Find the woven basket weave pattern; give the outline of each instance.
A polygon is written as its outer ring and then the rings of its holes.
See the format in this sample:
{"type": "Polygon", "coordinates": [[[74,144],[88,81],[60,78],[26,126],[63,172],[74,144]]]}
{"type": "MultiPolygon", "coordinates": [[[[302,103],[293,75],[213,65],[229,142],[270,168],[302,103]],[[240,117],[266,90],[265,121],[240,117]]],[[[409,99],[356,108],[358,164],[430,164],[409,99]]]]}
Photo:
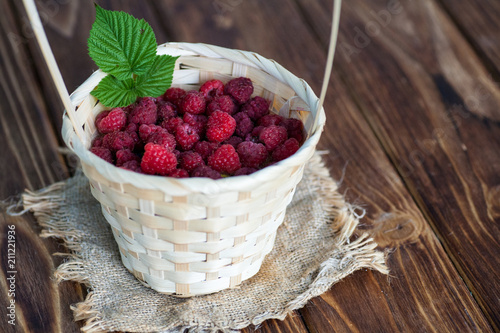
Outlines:
{"type": "Polygon", "coordinates": [[[74,103],[78,105],[77,122],[83,126],[87,141],[82,143],[77,140],[65,116],[63,130],[65,141],[81,158],[84,172],[90,181],[92,193],[101,204],[104,215],[111,226],[125,265],[136,277],[157,291],[185,296],[205,294],[233,287],[257,273],[266,254],[271,251],[277,229],[284,219],[285,211],[302,176],[305,164],[313,152],[324,123],[324,114],[318,127],[314,128],[313,102],[304,100],[312,96],[313,101],[317,99],[308,86],[275,63],[254,54],[199,44],[181,44],[159,45],[158,52],[179,55],[172,85],[187,89],[196,89],[204,81],[215,78],[227,83],[232,77],[245,76],[251,78],[255,88],[254,93],[271,101],[272,112],[288,117],[296,117],[304,122],[308,138],[298,154],[271,167],[267,176],[265,169],[249,176],[234,177],[215,181],[207,179],[174,179],[136,174],[109,165],[87,151],[91,141],[97,134],[94,122],[95,116],[105,108],[88,94],[104,75],[98,71],[72,95],[74,103]]]}

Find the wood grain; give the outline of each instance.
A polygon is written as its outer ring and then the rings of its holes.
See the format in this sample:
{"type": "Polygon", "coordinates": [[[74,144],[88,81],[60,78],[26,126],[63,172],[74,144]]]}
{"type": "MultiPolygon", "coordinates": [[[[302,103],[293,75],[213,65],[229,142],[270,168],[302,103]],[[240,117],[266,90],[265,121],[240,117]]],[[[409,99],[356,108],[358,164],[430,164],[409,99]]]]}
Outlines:
{"type": "MultiPolygon", "coordinates": [[[[487,262],[495,262],[494,242],[484,236],[497,226],[500,215],[498,169],[498,127],[497,88],[474,53],[440,9],[429,1],[404,3],[403,10],[390,16],[391,22],[348,58],[345,48],[338,51],[335,70],[325,105],[328,121],[319,147],[331,151],[325,158],[333,176],[343,180],[342,189],[350,202],[360,205],[367,211],[361,228],[371,233],[383,248],[393,250],[389,258],[390,278],[369,271],[356,272],[282,321],[265,321],[258,332],[439,331],[491,331],[491,327],[467,288],[471,288],[494,326],[495,290],[495,269],[480,276],[487,262]],[[458,101],[457,96],[470,104],[480,99],[480,107],[463,110],[451,108],[458,101]],[[473,278],[494,288],[490,298],[471,282],[473,278]],[[487,241],[465,247],[467,241],[487,241]],[[466,286],[454,265],[466,280],[466,286]],[[479,266],[470,260],[475,256],[479,266]]],[[[326,54],[323,39],[328,37],[331,8],[329,1],[315,2],[301,0],[257,1],[230,0],[198,1],[98,1],[104,8],[127,11],[150,22],[160,43],[167,41],[205,42],[228,47],[251,50],[278,61],[319,91],[326,54]]],[[[6,185],[4,196],[19,192],[25,186],[36,188],[67,176],[67,172],[55,150],[62,109],[36,46],[25,27],[21,3],[0,0],[0,48],[2,73],[0,95],[8,101],[9,95],[23,93],[10,99],[9,107],[0,104],[1,141],[10,143],[2,154],[13,164],[0,163],[0,173],[6,185]],[[47,143],[32,151],[26,145],[33,140],[47,143]],[[33,125],[25,124],[20,116],[34,118],[33,125]],[[4,39],[13,31],[20,39],[4,39]],[[22,106],[19,113],[13,113],[16,103],[22,106]],[[21,53],[11,54],[12,43],[21,53]],[[29,87],[29,93],[19,87],[29,87]]],[[[22,276],[27,292],[20,301],[21,314],[30,311],[15,329],[19,331],[77,332],[80,323],[73,323],[69,305],[83,298],[79,285],[67,283],[55,287],[47,276],[59,262],[50,256],[60,244],[53,241],[38,239],[32,218],[13,219],[2,214],[1,229],[11,222],[19,226],[23,255],[32,265],[22,276]],[[44,285],[33,291],[33,280],[44,285]],[[39,280],[27,275],[32,272],[41,275],[39,280]]],[[[96,68],[86,55],[85,42],[93,17],[92,1],[43,2],[48,18],[45,27],[70,92],[96,68]]],[[[369,4],[358,0],[344,4],[341,41],[352,44],[357,37],[355,28],[364,29],[367,22],[378,19],[370,12],[387,9],[381,0],[369,4]]],[[[6,296],[5,279],[1,276],[0,295],[6,296]]],[[[0,315],[4,316],[5,297],[0,297],[0,315]]],[[[3,240],[0,249],[3,261],[5,250],[3,240]]],[[[243,332],[255,331],[253,326],[243,332]]]]}
{"type": "MultiPolygon", "coordinates": [[[[362,204],[368,214],[364,220],[365,229],[370,230],[384,247],[394,249],[389,262],[392,274],[390,279],[371,272],[366,272],[363,279],[350,277],[332,288],[330,292],[316,299],[301,312],[309,331],[315,332],[355,330],[364,331],[393,331],[399,329],[416,332],[423,327],[429,330],[460,331],[477,330],[489,331],[489,326],[443,249],[379,145],[365,119],[337,77],[332,80],[326,102],[327,126],[319,146],[330,150],[327,160],[333,176],[339,179],[346,166],[343,188],[351,202],[362,204]],[[417,289],[419,293],[408,293],[417,289]]],[[[192,5],[188,2],[178,1],[162,1],[156,12],[171,24],[167,29],[172,32],[175,40],[212,43],[234,48],[250,49],[277,61],[308,82],[318,91],[325,61],[325,52],[310,32],[300,13],[300,7],[291,1],[269,2],[240,2],[236,5],[220,11],[209,3],[192,5]],[[179,27],[179,22],[191,22],[179,27]],[[278,16],[281,24],[275,24],[278,16]]],[[[322,8],[315,8],[320,13],[330,14],[322,8]]]]}
{"type": "MultiPolygon", "coordinates": [[[[379,22],[372,13],[389,12],[385,1],[365,2],[352,0],[344,7],[341,37],[339,43],[338,70],[397,170],[477,301],[495,329],[500,329],[500,290],[498,286],[500,261],[498,199],[500,179],[500,92],[499,87],[474,51],[441,9],[433,1],[405,2],[390,17],[388,24],[369,37],[369,28],[379,22]]],[[[304,3],[303,8],[309,11],[309,21],[319,35],[328,28],[328,17],[319,15],[304,3]]],[[[329,1],[323,1],[322,5],[327,6],[329,1]]]]}
{"type": "Polygon", "coordinates": [[[473,47],[496,81],[500,81],[500,39],[498,17],[498,13],[500,13],[500,2],[495,0],[473,1],[475,2],[465,1],[440,0],[437,2],[441,3],[469,44],[473,47]]]}
{"type": "MultiPolygon", "coordinates": [[[[56,137],[49,122],[48,112],[29,53],[24,44],[15,43],[22,32],[12,7],[5,1],[0,1],[0,70],[0,97],[3,102],[0,105],[0,135],[2,163],[0,165],[0,178],[2,182],[0,189],[0,198],[4,199],[9,196],[19,193],[26,188],[37,189],[67,177],[68,171],[61,156],[57,152],[56,137]]],[[[43,240],[38,237],[39,230],[34,219],[29,214],[22,217],[12,217],[5,214],[5,208],[3,203],[0,208],[0,260],[1,264],[0,281],[1,308],[0,332],[79,332],[79,326],[74,323],[68,305],[83,300],[81,285],[74,283],[64,283],[58,286],[52,279],[53,270],[61,263],[62,259],[52,257],[52,253],[65,251],[56,240],[43,240]],[[7,268],[7,228],[10,224],[16,227],[16,265],[15,284],[16,326],[8,324],[6,310],[9,300],[7,279],[10,275],[7,268]]]]}

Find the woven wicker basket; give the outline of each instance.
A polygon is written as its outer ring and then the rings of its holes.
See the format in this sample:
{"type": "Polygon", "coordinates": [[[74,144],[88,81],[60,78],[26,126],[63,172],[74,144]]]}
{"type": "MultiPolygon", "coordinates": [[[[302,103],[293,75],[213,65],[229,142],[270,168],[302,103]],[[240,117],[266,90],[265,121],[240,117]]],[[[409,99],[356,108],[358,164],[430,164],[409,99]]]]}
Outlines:
{"type": "Polygon", "coordinates": [[[307,139],[297,153],[287,159],[247,176],[232,177],[216,180],[201,178],[178,179],[140,174],[115,167],[89,152],[91,140],[97,135],[94,120],[97,114],[105,109],[90,93],[105,74],[98,70],[70,96],[76,108],[77,126],[82,126],[85,134],[84,141],[80,140],[67,116],[64,117],[62,133],[66,144],[80,157],[84,172],[90,182],[92,193],[102,206],[102,212],[111,226],[125,266],[140,280],[158,292],[186,296],[206,294],[233,287],[257,273],[265,256],[272,249],[277,229],[284,219],[285,211],[302,176],[305,164],[313,154],[324,125],[325,117],[323,108],[315,118],[319,100],[308,85],[275,62],[254,53],[228,49],[204,44],[171,43],[158,46],[158,54],[179,55],[172,84],[185,89],[197,89],[203,81],[216,78],[226,82],[233,77],[246,76],[254,82],[254,94],[271,101],[272,111],[286,117],[296,117],[304,122],[307,139]]]}

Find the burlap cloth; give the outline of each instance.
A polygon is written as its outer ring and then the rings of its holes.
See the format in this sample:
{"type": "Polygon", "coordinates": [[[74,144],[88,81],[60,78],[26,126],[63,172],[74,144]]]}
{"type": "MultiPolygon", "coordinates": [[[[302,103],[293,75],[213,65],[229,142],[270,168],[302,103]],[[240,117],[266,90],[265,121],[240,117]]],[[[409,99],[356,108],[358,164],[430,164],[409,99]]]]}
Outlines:
{"type": "Polygon", "coordinates": [[[284,319],[291,311],[303,307],[309,299],[325,292],[336,282],[358,269],[367,268],[387,273],[384,254],[376,250],[376,243],[365,234],[352,241],[351,237],[358,223],[358,216],[337,190],[337,183],[332,180],[317,153],[308,165],[287,212],[283,225],[279,228],[274,249],[266,258],[258,274],[245,282],[237,289],[231,289],[209,295],[190,298],[178,298],[158,293],[146,287],[133,277],[122,264],[119,252],[110,227],[102,215],[100,205],[91,195],[88,181],[79,170],[72,178],[34,193],[30,192],[23,195],[24,207],[33,211],[43,228],[42,237],[60,237],[74,254],[56,270],[55,275],[59,281],[66,280],[78,281],[88,286],[90,291],[84,302],[72,306],[76,320],[86,320],[83,332],[117,331],[138,332],[211,332],[218,331],[231,332],[252,324],[257,325],[270,318],[284,319]]]}

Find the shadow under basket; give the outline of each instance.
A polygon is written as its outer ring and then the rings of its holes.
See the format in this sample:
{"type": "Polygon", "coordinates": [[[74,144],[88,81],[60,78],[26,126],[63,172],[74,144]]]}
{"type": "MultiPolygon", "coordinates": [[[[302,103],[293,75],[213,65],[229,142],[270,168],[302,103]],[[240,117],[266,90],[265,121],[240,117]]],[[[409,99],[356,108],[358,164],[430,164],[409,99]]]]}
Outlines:
{"type": "Polygon", "coordinates": [[[106,74],[100,71],[95,72],[71,96],[72,104],[77,107],[77,125],[84,129],[85,137],[80,140],[67,115],[63,117],[62,135],[66,143],[81,159],[83,171],[89,180],[93,195],[101,203],[103,215],[110,224],[121,254],[124,266],[138,279],[158,292],[184,297],[206,294],[237,286],[257,273],[266,255],[272,250],[277,230],[284,218],[286,209],[302,176],[305,164],[312,157],[325,123],[324,109],[315,115],[319,100],[308,85],[275,62],[254,53],[223,48],[205,44],[169,43],[158,46],[158,53],[180,56],[176,63],[172,86],[188,90],[197,89],[206,80],[219,79],[225,83],[235,77],[246,76],[254,83],[254,94],[271,101],[271,112],[303,120],[306,139],[300,149],[291,157],[249,175],[214,180],[206,178],[191,178],[179,179],[141,174],[119,168],[88,152],[91,142],[97,134],[94,122],[97,113],[107,109],[89,94],[106,74]]]}

